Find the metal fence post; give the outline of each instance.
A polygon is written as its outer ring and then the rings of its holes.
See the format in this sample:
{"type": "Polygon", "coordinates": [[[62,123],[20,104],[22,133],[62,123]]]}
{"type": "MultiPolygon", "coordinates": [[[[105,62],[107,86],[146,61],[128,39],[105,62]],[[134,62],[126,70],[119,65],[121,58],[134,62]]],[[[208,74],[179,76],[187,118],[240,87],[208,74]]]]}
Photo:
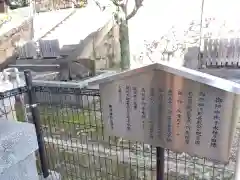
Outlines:
{"type": "Polygon", "coordinates": [[[40,124],[40,116],[38,108],[37,109],[36,93],[33,88],[32,81],[31,71],[24,71],[24,74],[27,88],[27,92],[29,100],[29,107],[31,111],[32,115],[33,122],[35,126],[37,138],[39,149],[39,154],[40,158],[41,168],[43,175],[44,179],[45,178],[49,176],[49,170],[45,151],[43,138],[41,129],[40,124]]]}
{"type": "Polygon", "coordinates": [[[156,149],[156,168],[157,166],[156,171],[157,175],[156,176],[157,178],[155,179],[160,180],[164,180],[164,148],[158,147],[156,149]]]}

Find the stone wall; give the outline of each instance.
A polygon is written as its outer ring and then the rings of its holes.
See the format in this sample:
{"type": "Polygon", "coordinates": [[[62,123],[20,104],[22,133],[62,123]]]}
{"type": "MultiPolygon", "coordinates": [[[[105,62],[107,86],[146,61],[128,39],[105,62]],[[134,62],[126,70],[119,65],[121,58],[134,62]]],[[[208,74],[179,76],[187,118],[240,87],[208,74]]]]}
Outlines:
{"type": "MultiPolygon", "coordinates": [[[[32,39],[33,35],[33,18],[29,18],[29,19],[24,20],[20,25],[11,29],[6,33],[0,35],[0,59],[1,69],[4,69],[10,62],[14,62],[16,59],[15,49],[18,43],[23,43],[32,39]]],[[[10,23],[12,22],[7,22],[10,23]]]]}

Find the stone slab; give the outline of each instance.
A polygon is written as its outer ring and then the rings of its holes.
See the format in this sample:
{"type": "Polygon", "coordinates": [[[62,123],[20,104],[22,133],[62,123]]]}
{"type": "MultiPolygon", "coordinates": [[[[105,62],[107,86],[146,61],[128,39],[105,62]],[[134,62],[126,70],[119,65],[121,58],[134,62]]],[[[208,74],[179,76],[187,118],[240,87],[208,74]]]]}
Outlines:
{"type": "Polygon", "coordinates": [[[1,120],[0,123],[0,174],[2,173],[14,165],[25,159],[31,154],[35,152],[38,148],[37,137],[36,138],[35,128],[33,124],[17,122],[13,120],[11,121],[5,121],[1,120]]]}

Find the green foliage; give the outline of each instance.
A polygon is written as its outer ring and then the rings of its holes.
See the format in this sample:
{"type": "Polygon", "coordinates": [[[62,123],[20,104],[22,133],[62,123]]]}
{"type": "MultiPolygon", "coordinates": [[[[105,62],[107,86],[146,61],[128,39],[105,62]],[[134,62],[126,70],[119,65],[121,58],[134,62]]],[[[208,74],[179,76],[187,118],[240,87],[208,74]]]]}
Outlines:
{"type": "Polygon", "coordinates": [[[102,128],[102,124],[100,119],[96,117],[95,113],[88,109],[73,109],[69,108],[53,107],[42,106],[40,107],[39,108],[40,114],[40,118],[43,125],[47,126],[49,128],[53,128],[58,129],[65,132],[66,133],[71,132],[73,136],[79,136],[79,135],[84,133],[95,132],[101,129],[102,128]]]}
{"type": "MultiPolygon", "coordinates": [[[[101,130],[102,126],[101,120],[97,117],[95,113],[89,110],[79,109],[70,109],[58,107],[40,106],[38,108],[39,111],[41,124],[48,127],[49,128],[51,127],[62,128],[66,131],[71,130],[71,129],[76,127],[79,134],[80,133],[81,133],[89,131],[96,131],[97,129],[101,130]]],[[[25,114],[24,109],[20,103],[16,103],[15,107],[16,113],[16,117],[18,121],[23,122],[25,121],[25,114]]]]}

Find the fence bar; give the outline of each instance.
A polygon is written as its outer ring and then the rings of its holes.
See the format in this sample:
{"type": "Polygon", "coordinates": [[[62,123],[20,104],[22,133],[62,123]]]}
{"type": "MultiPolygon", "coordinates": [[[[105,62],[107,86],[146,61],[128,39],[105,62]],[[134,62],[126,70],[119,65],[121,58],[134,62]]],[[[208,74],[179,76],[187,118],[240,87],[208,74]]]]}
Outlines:
{"type": "Polygon", "coordinates": [[[158,147],[156,149],[156,157],[157,155],[156,160],[156,164],[157,162],[156,167],[157,167],[156,170],[157,176],[156,176],[157,178],[155,179],[160,180],[164,180],[164,148],[158,147]]]}
{"type": "Polygon", "coordinates": [[[39,149],[39,154],[40,158],[41,168],[43,175],[44,178],[47,178],[49,175],[49,170],[45,151],[43,138],[40,125],[40,116],[39,111],[37,107],[36,95],[32,85],[32,79],[31,72],[29,71],[24,71],[24,73],[26,84],[28,88],[28,92],[29,104],[31,110],[33,122],[35,126],[38,143],[39,149]]]}

